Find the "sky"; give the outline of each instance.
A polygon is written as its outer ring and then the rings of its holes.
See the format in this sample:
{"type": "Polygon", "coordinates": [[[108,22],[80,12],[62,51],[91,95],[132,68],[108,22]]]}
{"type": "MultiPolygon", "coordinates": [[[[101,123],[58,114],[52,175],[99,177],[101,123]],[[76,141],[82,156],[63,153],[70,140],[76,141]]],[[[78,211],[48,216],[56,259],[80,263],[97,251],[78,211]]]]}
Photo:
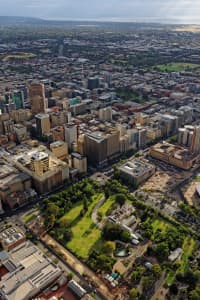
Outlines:
{"type": "Polygon", "coordinates": [[[188,20],[200,23],[200,0],[5,0],[0,0],[0,15],[9,16],[26,16],[37,17],[47,19],[56,19],[71,20],[75,19],[84,20],[82,19],[91,20],[131,21],[138,20],[154,20],[158,19],[159,20],[174,19],[182,21],[188,20]]]}

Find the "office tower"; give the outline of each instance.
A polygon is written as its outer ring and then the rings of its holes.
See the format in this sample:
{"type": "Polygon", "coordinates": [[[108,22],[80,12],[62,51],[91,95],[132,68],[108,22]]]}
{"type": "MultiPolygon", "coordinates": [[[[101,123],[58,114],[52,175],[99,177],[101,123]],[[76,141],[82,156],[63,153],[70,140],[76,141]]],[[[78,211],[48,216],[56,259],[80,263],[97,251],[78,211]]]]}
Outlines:
{"type": "Polygon", "coordinates": [[[107,156],[110,157],[111,157],[119,153],[120,151],[120,132],[116,130],[111,130],[110,132],[106,134],[107,142],[107,156]]]}
{"type": "Polygon", "coordinates": [[[35,114],[41,113],[45,113],[46,107],[45,91],[44,84],[36,83],[34,83],[29,86],[29,96],[31,108],[32,113],[35,114]]]}
{"type": "Polygon", "coordinates": [[[47,171],[49,170],[49,155],[47,153],[43,152],[37,152],[33,154],[31,158],[31,170],[37,174],[35,175],[41,176],[47,171]]]}
{"type": "Polygon", "coordinates": [[[87,158],[83,156],[78,153],[72,153],[71,158],[72,156],[72,164],[73,168],[77,169],[80,173],[87,173],[87,158]]]}
{"type": "Polygon", "coordinates": [[[90,162],[95,165],[100,165],[104,164],[107,160],[107,139],[106,137],[101,135],[99,132],[94,132],[96,133],[86,134],[85,133],[84,146],[85,154],[87,157],[89,162],[90,162]]]}
{"type": "Polygon", "coordinates": [[[82,155],[84,155],[84,135],[82,134],[78,136],[77,145],[77,152],[81,154],[82,155]]]}
{"type": "Polygon", "coordinates": [[[176,116],[169,115],[165,114],[164,116],[163,114],[160,120],[160,124],[162,128],[162,131],[163,135],[167,137],[177,132],[178,128],[178,117],[176,116]]]}
{"type": "Polygon", "coordinates": [[[55,156],[59,159],[64,160],[67,158],[68,154],[68,147],[67,143],[66,143],[62,141],[57,141],[55,142],[50,144],[50,149],[55,156]]]}
{"type": "Polygon", "coordinates": [[[60,126],[66,123],[67,121],[67,116],[66,112],[62,111],[57,111],[59,112],[54,112],[50,114],[50,116],[51,124],[52,128],[56,126],[60,126]]]}
{"type": "Polygon", "coordinates": [[[64,134],[64,130],[63,126],[57,126],[53,128],[52,127],[51,131],[53,139],[53,141],[60,141],[58,140],[64,141],[65,139],[64,134]]]}
{"type": "Polygon", "coordinates": [[[43,135],[51,133],[50,132],[50,119],[48,114],[38,114],[35,116],[36,122],[36,133],[38,137],[42,137],[43,135]]]}
{"type": "Polygon", "coordinates": [[[143,128],[140,128],[138,134],[139,134],[138,137],[138,149],[142,149],[146,147],[147,138],[146,137],[147,130],[143,128]]]}
{"type": "Polygon", "coordinates": [[[24,126],[21,124],[15,124],[13,128],[14,128],[14,133],[15,131],[16,138],[18,142],[21,142],[27,139],[27,130],[26,126],[24,126]]]}
{"type": "Polygon", "coordinates": [[[16,91],[18,90],[14,91],[12,95],[12,99],[14,103],[15,104],[16,110],[24,108],[24,95],[23,91],[20,90],[16,91]]]}
{"type": "Polygon", "coordinates": [[[200,153],[200,126],[196,126],[194,129],[193,137],[192,140],[192,144],[190,146],[190,151],[193,153],[200,153]]]}
{"type": "Polygon", "coordinates": [[[130,146],[131,149],[137,149],[139,145],[139,134],[138,129],[134,128],[136,129],[131,129],[127,130],[127,135],[129,136],[130,146]]]}
{"type": "Polygon", "coordinates": [[[68,145],[69,149],[72,149],[72,145],[73,143],[77,143],[77,136],[78,138],[77,131],[77,125],[76,125],[73,123],[69,123],[64,126],[65,136],[65,140],[68,145]]]}
{"type": "Polygon", "coordinates": [[[99,119],[102,121],[112,121],[112,108],[110,107],[105,107],[107,108],[103,108],[99,110],[99,119]]]}
{"type": "Polygon", "coordinates": [[[95,77],[90,77],[88,80],[88,89],[92,90],[95,89],[99,88],[99,78],[95,77]]]}

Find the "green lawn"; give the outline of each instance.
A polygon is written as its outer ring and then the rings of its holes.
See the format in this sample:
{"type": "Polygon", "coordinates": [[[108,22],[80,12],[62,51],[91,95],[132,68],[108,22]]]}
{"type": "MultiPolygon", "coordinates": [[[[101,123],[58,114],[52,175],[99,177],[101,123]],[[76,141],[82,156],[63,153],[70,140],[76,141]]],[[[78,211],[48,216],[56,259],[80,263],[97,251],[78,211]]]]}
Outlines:
{"type": "Polygon", "coordinates": [[[81,202],[78,203],[68,212],[59,220],[62,221],[68,221],[68,223],[72,223],[74,221],[78,218],[83,207],[83,203],[81,202]]]}
{"type": "Polygon", "coordinates": [[[167,228],[171,227],[169,226],[171,225],[166,222],[162,221],[158,219],[156,219],[152,224],[153,230],[153,234],[155,234],[157,230],[159,230],[163,232],[165,232],[167,228]]]}
{"type": "MultiPolygon", "coordinates": [[[[98,194],[94,196],[93,195],[93,200],[91,204],[89,205],[88,210],[88,211],[84,217],[80,218],[80,220],[76,221],[74,225],[71,228],[73,233],[73,237],[71,241],[66,244],[67,248],[68,248],[77,255],[77,256],[85,259],[88,258],[89,253],[92,248],[98,245],[100,240],[101,240],[101,232],[93,223],[91,218],[91,214],[95,206],[99,201],[103,194],[98,194]]],[[[68,220],[70,219],[72,223],[73,224],[73,221],[77,219],[79,215],[82,205],[79,204],[78,206],[72,209],[69,213],[64,216],[68,220]]]]}
{"type": "Polygon", "coordinates": [[[37,216],[38,212],[39,211],[35,211],[30,213],[29,213],[25,215],[22,217],[22,221],[25,223],[27,223],[31,221],[37,216]]]}
{"type": "Polygon", "coordinates": [[[103,218],[106,217],[108,212],[112,206],[115,202],[115,196],[110,196],[103,205],[99,208],[98,212],[101,213],[103,218]]]}
{"type": "Polygon", "coordinates": [[[176,274],[176,272],[174,271],[170,270],[167,272],[166,281],[167,285],[169,285],[170,286],[174,281],[176,274]]]}
{"type": "Polygon", "coordinates": [[[161,72],[180,72],[186,70],[193,70],[199,68],[199,65],[197,64],[187,63],[183,63],[180,62],[176,63],[170,63],[161,65],[157,65],[152,68],[155,69],[161,72]]]}
{"type": "Polygon", "coordinates": [[[196,245],[196,243],[194,239],[190,237],[186,237],[183,243],[182,250],[183,248],[183,253],[181,257],[181,263],[180,267],[178,271],[182,273],[183,273],[187,270],[188,266],[188,260],[189,258],[192,254],[196,245]]]}
{"type": "Polygon", "coordinates": [[[183,252],[180,261],[180,266],[176,271],[170,270],[167,271],[166,283],[169,285],[171,285],[173,282],[177,273],[183,273],[187,270],[188,266],[188,262],[189,258],[192,254],[195,248],[196,244],[195,240],[189,236],[185,238],[182,246],[183,252]]]}
{"type": "Polygon", "coordinates": [[[20,53],[22,54],[18,53],[20,54],[7,55],[6,58],[5,56],[3,60],[6,61],[10,59],[28,59],[35,58],[36,56],[35,54],[31,53],[20,53]]]}
{"type": "Polygon", "coordinates": [[[200,174],[198,174],[193,178],[196,180],[200,181],[200,174]]]}

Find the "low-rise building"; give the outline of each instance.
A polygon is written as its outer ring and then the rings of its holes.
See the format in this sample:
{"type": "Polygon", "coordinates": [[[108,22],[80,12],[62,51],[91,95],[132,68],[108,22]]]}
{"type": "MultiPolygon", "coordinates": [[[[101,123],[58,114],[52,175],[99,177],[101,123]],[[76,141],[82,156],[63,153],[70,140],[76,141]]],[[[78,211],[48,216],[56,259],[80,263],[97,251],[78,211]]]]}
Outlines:
{"type": "Polygon", "coordinates": [[[130,160],[118,168],[118,169],[123,177],[128,179],[134,183],[132,184],[138,185],[142,183],[150,177],[155,173],[155,166],[145,161],[137,159],[133,159],[131,160],[130,160]]]}
{"type": "Polygon", "coordinates": [[[150,154],[152,157],[185,170],[187,170],[191,168],[195,163],[199,161],[200,157],[200,155],[192,153],[187,149],[180,146],[175,145],[168,143],[158,143],[150,148],[150,154]]]}
{"type": "Polygon", "coordinates": [[[11,250],[22,243],[26,240],[26,238],[23,232],[17,227],[9,227],[0,233],[0,243],[2,246],[4,250],[9,251],[11,250]]]}
{"type": "Polygon", "coordinates": [[[4,266],[8,273],[1,277],[0,284],[0,298],[4,300],[25,300],[32,299],[43,290],[58,279],[62,275],[62,270],[43,254],[40,249],[29,241],[26,241],[16,247],[12,250],[6,255],[0,255],[0,266],[4,266]]]}

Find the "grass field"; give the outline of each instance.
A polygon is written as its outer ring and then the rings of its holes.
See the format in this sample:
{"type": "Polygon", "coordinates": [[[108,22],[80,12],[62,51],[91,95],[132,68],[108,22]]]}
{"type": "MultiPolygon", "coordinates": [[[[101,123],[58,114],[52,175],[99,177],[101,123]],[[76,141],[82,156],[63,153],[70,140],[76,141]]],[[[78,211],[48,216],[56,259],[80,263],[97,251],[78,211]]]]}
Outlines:
{"type": "Polygon", "coordinates": [[[29,213],[25,215],[22,217],[22,221],[25,223],[27,223],[31,221],[36,217],[38,212],[36,211],[29,213]]]}
{"type": "Polygon", "coordinates": [[[110,196],[103,205],[99,208],[98,212],[101,213],[103,218],[104,218],[108,215],[107,214],[112,206],[115,202],[115,196],[110,196]]]}
{"type": "Polygon", "coordinates": [[[88,209],[87,213],[81,218],[79,218],[79,215],[82,208],[82,204],[79,204],[67,213],[63,218],[65,218],[71,222],[72,226],[71,228],[73,233],[73,237],[71,241],[66,244],[67,247],[79,257],[86,259],[88,256],[91,249],[99,244],[101,240],[101,232],[93,223],[91,218],[91,214],[95,206],[99,201],[103,194],[98,194],[94,196],[93,195],[93,200],[89,206],[88,209]]]}
{"type": "Polygon", "coordinates": [[[196,64],[188,63],[167,63],[169,64],[157,65],[153,67],[153,68],[161,72],[179,72],[187,70],[192,70],[196,69],[200,67],[200,65],[196,64]]]}
{"type": "Polygon", "coordinates": [[[195,248],[196,244],[195,240],[194,239],[190,237],[186,237],[183,243],[182,250],[183,248],[183,255],[182,253],[180,264],[181,262],[180,268],[177,270],[182,273],[183,273],[187,270],[188,266],[188,260],[189,258],[192,254],[195,248]]]}
{"type": "Polygon", "coordinates": [[[158,219],[156,219],[152,224],[153,230],[153,234],[155,234],[157,230],[159,230],[163,232],[165,232],[167,228],[171,227],[169,226],[171,225],[166,222],[162,221],[158,219]]]}
{"type": "Polygon", "coordinates": [[[195,248],[196,244],[195,240],[189,236],[185,238],[182,247],[183,251],[182,255],[180,259],[180,266],[176,271],[169,270],[167,273],[166,283],[169,285],[171,285],[173,282],[177,273],[181,273],[183,274],[188,268],[188,264],[189,258],[192,254],[195,248]]]}
{"type": "Polygon", "coordinates": [[[18,54],[8,55],[4,57],[3,61],[8,61],[10,59],[30,59],[36,57],[36,55],[32,53],[20,53],[18,54]]]}
{"type": "Polygon", "coordinates": [[[78,203],[68,212],[59,220],[62,221],[67,221],[70,225],[72,222],[76,222],[75,221],[78,217],[79,219],[80,213],[83,207],[83,203],[81,202],[78,203]]]}

